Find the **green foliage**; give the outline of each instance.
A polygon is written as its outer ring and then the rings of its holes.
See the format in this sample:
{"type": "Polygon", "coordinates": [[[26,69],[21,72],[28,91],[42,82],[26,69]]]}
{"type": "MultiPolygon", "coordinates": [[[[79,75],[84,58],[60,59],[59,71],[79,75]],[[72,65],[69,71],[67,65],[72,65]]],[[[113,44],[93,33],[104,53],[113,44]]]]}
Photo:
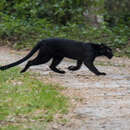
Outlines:
{"type": "Polygon", "coordinates": [[[113,0],[105,0],[105,6],[106,12],[105,17],[106,21],[109,21],[112,27],[113,26],[119,24],[125,24],[130,27],[130,21],[129,23],[130,17],[130,13],[129,15],[130,9],[130,7],[129,0],[125,0],[121,1],[122,0],[115,0],[117,1],[113,0]]]}
{"type": "MultiPolygon", "coordinates": [[[[9,15],[13,16],[14,18],[18,18],[22,19],[27,20],[34,18],[46,18],[54,22],[54,23],[65,24],[68,22],[66,21],[73,19],[73,15],[76,15],[80,17],[82,16],[77,14],[79,14],[83,12],[83,4],[86,3],[78,0],[74,1],[76,0],[49,0],[51,1],[45,0],[32,0],[31,2],[28,0],[22,0],[24,1],[16,0],[11,1],[7,0],[5,0],[0,4],[2,8],[2,12],[9,15]]],[[[76,19],[77,21],[77,18],[76,19]]]]}
{"type": "Polygon", "coordinates": [[[18,68],[14,68],[7,71],[2,72],[1,70],[0,75],[0,103],[0,122],[4,122],[4,123],[0,125],[1,128],[12,128],[12,129],[16,127],[21,128],[28,127],[28,124],[32,122],[33,125],[42,122],[44,125],[46,121],[47,122],[52,121],[55,114],[59,113],[61,115],[66,113],[67,111],[67,98],[60,94],[59,89],[60,91],[60,87],[52,85],[47,85],[42,83],[41,81],[37,80],[33,74],[26,73],[23,75],[20,74],[18,68]],[[25,126],[22,125],[24,124],[25,126]]]}
{"type": "Polygon", "coordinates": [[[0,35],[1,43],[8,43],[16,48],[20,48],[27,47],[31,46],[41,39],[52,37],[59,37],[72,39],[76,40],[87,41],[100,42],[104,42],[114,48],[119,48],[121,49],[128,46],[128,42],[130,34],[130,17],[129,13],[128,0],[123,1],[125,2],[120,2],[120,0],[115,1],[113,0],[108,1],[106,0],[98,0],[100,1],[94,0],[95,1],[87,0],[86,1],[80,0],[32,0],[30,3],[30,0],[12,0],[14,1],[7,0],[3,0],[0,3],[0,35]],[[91,13],[97,15],[102,15],[105,21],[101,23],[98,27],[91,25],[86,21],[90,18],[85,16],[84,17],[84,13],[91,15],[91,13]]]}

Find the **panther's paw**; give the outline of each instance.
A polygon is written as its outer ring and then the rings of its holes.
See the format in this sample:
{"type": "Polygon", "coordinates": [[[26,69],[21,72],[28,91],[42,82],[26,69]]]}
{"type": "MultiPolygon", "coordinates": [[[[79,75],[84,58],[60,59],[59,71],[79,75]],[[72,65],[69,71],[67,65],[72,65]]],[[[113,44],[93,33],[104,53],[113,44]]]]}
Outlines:
{"type": "Polygon", "coordinates": [[[102,75],[106,75],[106,73],[102,72],[99,73],[95,75],[99,76],[102,75]]]}

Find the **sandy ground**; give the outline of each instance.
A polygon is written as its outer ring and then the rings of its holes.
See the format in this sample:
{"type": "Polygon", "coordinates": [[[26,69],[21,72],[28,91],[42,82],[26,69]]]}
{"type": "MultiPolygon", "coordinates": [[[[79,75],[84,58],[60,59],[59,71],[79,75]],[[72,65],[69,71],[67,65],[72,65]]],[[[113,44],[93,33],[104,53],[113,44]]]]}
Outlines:
{"type": "MultiPolygon", "coordinates": [[[[62,62],[62,63],[58,66],[67,72],[63,75],[50,71],[48,63],[43,65],[32,67],[30,70],[40,73],[40,78],[45,82],[49,82],[59,84],[65,87],[64,94],[70,97],[71,101],[70,102],[71,108],[69,114],[65,115],[66,123],[60,123],[54,122],[49,126],[48,130],[130,130],[130,59],[126,58],[115,58],[115,57],[111,60],[107,59],[103,57],[101,58],[97,58],[95,63],[97,68],[101,71],[108,74],[105,76],[96,76],[92,73],[83,65],[81,69],[77,71],[73,72],[67,70],[67,67],[76,63],[67,59],[62,62]]],[[[13,62],[27,54],[27,51],[15,51],[10,49],[6,47],[0,47],[0,58],[1,64],[5,64],[13,62]]]]}

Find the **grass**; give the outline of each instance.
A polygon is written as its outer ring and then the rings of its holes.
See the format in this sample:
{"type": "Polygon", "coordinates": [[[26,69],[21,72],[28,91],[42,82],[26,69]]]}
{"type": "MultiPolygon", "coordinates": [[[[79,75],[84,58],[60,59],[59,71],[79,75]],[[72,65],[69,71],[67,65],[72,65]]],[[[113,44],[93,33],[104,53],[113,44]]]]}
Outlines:
{"type": "Polygon", "coordinates": [[[47,85],[36,79],[33,75],[33,74],[28,73],[22,74],[19,73],[19,68],[15,68],[5,71],[0,71],[0,130],[18,130],[29,129],[33,130],[37,129],[42,130],[49,121],[53,121],[56,114],[60,114],[62,115],[66,113],[67,113],[67,109],[68,105],[67,102],[67,98],[60,93],[60,88],[62,87],[58,87],[54,85],[47,85]]]}

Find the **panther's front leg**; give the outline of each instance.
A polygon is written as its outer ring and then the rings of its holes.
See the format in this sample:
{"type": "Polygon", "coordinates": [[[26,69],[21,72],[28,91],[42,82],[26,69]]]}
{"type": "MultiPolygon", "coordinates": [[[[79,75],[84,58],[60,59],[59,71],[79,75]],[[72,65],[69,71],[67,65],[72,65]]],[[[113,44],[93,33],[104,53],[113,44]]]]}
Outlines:
{"type": "Polygon", "coordinates": [[[87,58],[84,62],[84,63],[88,68],[90,71],[99,76],[100,75],[105,75],[107,74],[103,72],[99,72],[97,68],[94,66],[93,62],[94,61],[89,59],[88,61],[87,58]]]}
{"type": "Polygon", "coordinates": [[[79,60],[78,59],[77,64],[76,66],[69,66],[68,69],[72,71],[75,71],[81,68],[82,62],[83,61],[79,60]]]}

